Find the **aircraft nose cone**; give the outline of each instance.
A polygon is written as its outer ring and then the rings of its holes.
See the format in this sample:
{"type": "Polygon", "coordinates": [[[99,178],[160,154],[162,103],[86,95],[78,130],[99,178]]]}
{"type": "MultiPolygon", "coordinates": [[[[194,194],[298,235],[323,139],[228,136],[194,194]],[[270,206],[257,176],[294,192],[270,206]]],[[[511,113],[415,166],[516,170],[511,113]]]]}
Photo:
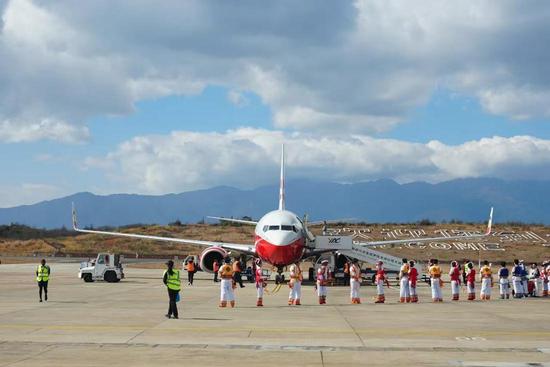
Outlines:
{"type": "Polygon", "coordinates": [[[296,233],[287,231],[277,231],[269,234],[269,239],[272,244],[277,245],[286,245],[291,243],[295,241],[296,237],[296,233]]]}

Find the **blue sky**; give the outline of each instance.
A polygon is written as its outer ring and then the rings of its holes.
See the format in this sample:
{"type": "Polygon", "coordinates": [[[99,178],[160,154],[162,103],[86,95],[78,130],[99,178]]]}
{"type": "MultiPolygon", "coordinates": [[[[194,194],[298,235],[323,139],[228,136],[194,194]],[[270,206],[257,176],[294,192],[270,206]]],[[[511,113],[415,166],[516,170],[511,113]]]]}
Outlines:
{"type": "Polygon", "coordinates": [[[213,2],[168,2],[165,8],[123,1],[117,4],[119,17],[107,3],[88,3],[80,6],[54,1],[13,0],[0,2],[0,162],[8,173],[0,181],[0,207],[26,204],[83,191],[105,194],[122,192],[157,194],[186,191],[225,184],[245,188],[276,182],[279,144],[287,144],[289,178],[333,179],[342,183],[388,178],[403,182],[419,180],[436,182],[458,178],[491,176],[506,179],[550,179],[550,59],[542,40],[550,38],[550,7],[542,4],[518,7],[514,3],[466,1],[454,4],[429,1],[412,8],[393,3],[364,0],[334,2],[321,9],[315,1],[262,5],[228,6],[213,2]],[[295,25],[309,24],[306,30],[295,25]]]}

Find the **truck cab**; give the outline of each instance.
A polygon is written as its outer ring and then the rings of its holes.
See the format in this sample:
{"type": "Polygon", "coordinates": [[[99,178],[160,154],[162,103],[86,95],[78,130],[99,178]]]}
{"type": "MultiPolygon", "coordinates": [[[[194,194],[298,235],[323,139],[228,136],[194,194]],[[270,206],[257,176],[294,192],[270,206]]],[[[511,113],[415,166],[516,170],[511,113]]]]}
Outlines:
{"type": "Polygon", "coordinates": [[[105,253],[99,253],[95,259],[80,263],[79,277],[86,282],[92,282],[98,280],[106,281],[112,283],[117,282],[124,278],[124,274],[122,265],[120,261],[120,255],[105,253]]]}

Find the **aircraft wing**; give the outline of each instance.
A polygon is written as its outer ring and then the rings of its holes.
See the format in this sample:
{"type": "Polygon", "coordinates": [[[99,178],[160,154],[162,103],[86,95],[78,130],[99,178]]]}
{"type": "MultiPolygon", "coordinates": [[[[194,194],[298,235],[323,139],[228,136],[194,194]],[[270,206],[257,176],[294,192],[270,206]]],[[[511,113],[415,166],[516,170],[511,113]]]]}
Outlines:
{"type": "Polygon", "coordinates": [[[493,208],[491,208],[490,213],[488,224],[485,233],[481,234],[465,235],[452,236],[444,237],[426,237],[416,238],[402,239],[390,240],[374,241],[358,243],[358,245],[365,246],[374,246],[390,244],[414,243],[417,242],[438,241],[459,240],[466,240],[486,237],[490,235],[492,228],[493,212],[493,208]]]}
{"type": "Polygon", "coordinates": [[[229,243],[213,241],[206,241],[191,239],[175,238],[156,236],[139,234],[135,234],[115,232],[83,229],[78,228],[76,211],[73,205],[72,214],[72,221],[73,229],[78,232],[114,236],[162,241],[197,245],[207,247],[217,246],[225,249],[234,250],[251,255],[255,255],[255,246],[253,245],[229,243]]]}
{"type": "Polygon", "coordinates": [[[224,221],[238,223],[250,225],[255,225],[259,222],[254,221],[238,219],[221,217],[211,216],[207,216],[207,218],[216,219],[220,221],[224,221]]]}

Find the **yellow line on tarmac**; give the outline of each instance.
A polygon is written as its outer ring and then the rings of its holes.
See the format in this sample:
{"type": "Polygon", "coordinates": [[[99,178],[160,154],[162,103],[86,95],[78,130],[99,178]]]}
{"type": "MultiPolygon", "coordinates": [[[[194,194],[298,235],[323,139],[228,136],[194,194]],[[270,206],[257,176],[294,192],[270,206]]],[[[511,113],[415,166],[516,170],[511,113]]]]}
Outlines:
{"type": "Polygon", "coordinates": [[[362,328],[353,330],[350,328],[344,328],[340,329],[330,328],[298,327],[283,327],[279,328],[250,326],[236,327],[226,327],[222,329],[218,327],[192,326],[187,325],[168,327],[155,327],[155,325],[52,325],[27,324],[0,324],[0,330],[19,329],[32,329],[70,331],[100,331],[104,332],[109,331],[145,331],[154,333],[163,332],[167,332],[172,333],[176,332],[203,333],[214,332],[218,335],[233,332],[248,332],[252,330],[255,334],[260,333],[274,334],[279,333],[285,334],[296,333],[303,333],[307,334],[316,333],[349,334],[361,334],[371,336],[385,337],[389,336],[400,337],[424,337],[428,338],[441,337],[449,337],[454,338],[458,336],[464,336],[474,334],[479,337],[497,337],[507,336],[515,338],[520,337],[542,337],[550,339],[550,331],[520,330],[484,330],[458,329],[449,330],[388,328],[362,328]]]}

